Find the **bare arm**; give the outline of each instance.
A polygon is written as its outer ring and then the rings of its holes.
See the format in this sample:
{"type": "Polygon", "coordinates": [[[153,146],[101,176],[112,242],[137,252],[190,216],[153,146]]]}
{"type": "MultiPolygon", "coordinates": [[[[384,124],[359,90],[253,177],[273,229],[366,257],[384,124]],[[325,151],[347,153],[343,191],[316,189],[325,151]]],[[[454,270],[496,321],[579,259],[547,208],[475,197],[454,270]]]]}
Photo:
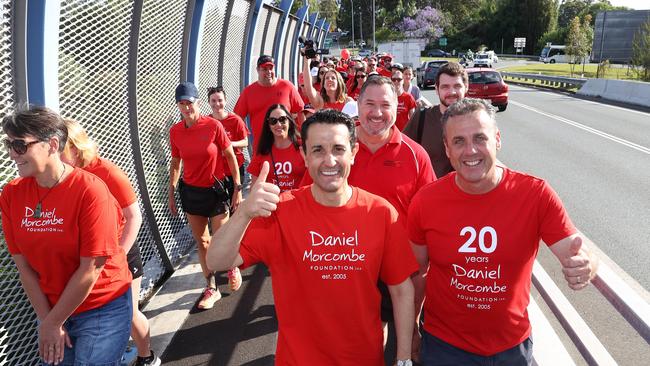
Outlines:
{"type": "Polygon", "coordinates": [[[249,139],[245,138],[244,139],[236,141],[231,141],[231,146],[234,148],[244,148],[248,146],[248,140],[249,139]]]}
{"type": "Polygon", "coordinates": [[[276,209],[280,191],[278,187],[272,184],[265,182],[269,170],[269,166],[268,162],[264,162],[261,169],[259,179],[251,188],[248,198],[242,202],[241,206],[225,224],[212,236],[211,243],[208,249],[207,256],[207,265],[210,270],[217,271],[223,271],[242,264],[243,260],[239,254],[240,244],[246,230],[251,221],[255,217],[268,217],[276,209]]]}
{"type": "Polygon", "coordinates": [[[170,183],[168,193],[169,206],[170,210],[173,215],[177,215],[177,211],[175,197],[175,191],[177,187],[180,176],[180,171],[181,159],[179,158],[172,157],[170,163],[170,183]]]}
{"type": "MultiPolygon", "coordinates": [[[[230,146],[224,150],[224,157],[226,158],[233,180],[235,186],[241,185],[241,178],[239,175],[239,168],[234,151],[233,147],[230,146]]],[[[237,208],[240,204],[242,200],[242,193],[240,189],[234,189],[231,200],[231,206],[233,210],[237,208]]]]}
{"type": "Polygon", "coordinates": [[[408,278],[398,285],[389,285],[388,288],[392,300],[395,323],[397,343],[397,350],[396,355],[398,360],[405,360],[411,358],[411,352],[414,321],[414,288],[411,279],[408,278]]]}
{"type": "Polygon", "coordinates": [[[125,253],[128,253],[135,242],[142,222],[142,214],[141,214],[138,202],[137,201],[121,210],[126,220],[123,231],[120,241],[119,245],[124,249],[125,253]]]}
{"type": "Polygon", "coordinates": [[[303,90],[305,94],[308,98],[313,107],[317,110],[322,108],[324,104],[322,97],[318,93],[314,88],[312,82],[312,78],[310,73],[309,66],[310,61],[307,57],[303,57],[303,68],[304,86],[303,90]]]}
{"type": "Polygon", "coordinates": [[[595,276],[597,272],[599,262],[596,256],[589,250],[588,245],[593,244],[590,240],[580,233],[577,233],[560,240],[549,247],[550,249],[560,262],[562,266],[562,270],[569,287],[576,291],[585,288],[595,276]]]}
{"type": "Polygon", "coordinates": [[[48,299],[42,291],[39,285],[38,278],[38,274],[33,269],[22,255],[18,254],[13,256],[13,259],[19,272],[19,276],[22,286],[30,301],[39,321],[43,321],[51,309],[48,299]]]}
{"type": "Polygon", "coordinates": [[[421,336],[419,332],[419,321],[421,317],[421,313],[425,295],[426,276],[428,271],[429,263],[427,246],[421,245],[417,245],[411,242],[411,247],[418,263],[419,271],[412,278],[414,289],[414,294],[415,328],[414,327],[413,337],[412,358],[417,361],[419,358],[419,352],[421,340],[421,336]]]}

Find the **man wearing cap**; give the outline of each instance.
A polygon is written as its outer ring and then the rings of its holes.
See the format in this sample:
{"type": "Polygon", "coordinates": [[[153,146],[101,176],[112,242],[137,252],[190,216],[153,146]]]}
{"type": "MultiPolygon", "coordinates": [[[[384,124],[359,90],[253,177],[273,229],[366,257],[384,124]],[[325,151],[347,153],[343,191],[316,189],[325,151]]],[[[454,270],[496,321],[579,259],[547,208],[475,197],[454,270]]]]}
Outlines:
{"type": "Polygon", "coordinates": [[[413,96],[405,91],[403,85],[404,78],[403,73],[403,66],[399,63],[394,63],[391,68],[392,72],[391,79],[394,85],[398,95],[397,114],[395,125],[401,132],[404,128],[413,114],[417,106],[416,102],[413,96]]]}
{"type": "Polygon", "coordinates": [[[250,125],[253,137],[255,139],[259,138],[262,129],[264,117],[269,106],[273,104],[282,104],[294,115],[303,110],[304,103],[297,90],[293,84],[287,80],[277,78],[274,70],[275,66],[274,59],[268,55],[263,55],[258,58],[256,68],[258,75],[258,80],[245,88],[241,93],[239,98],[234,108],[234,112],[244,119],[250,115],[250,125]]]}
{"type": "Polygon", "coordinates": [[[429,156],[434,168],[437,177],[440,178],[454,170],[445,151],[442,136],[442,128],[441,119],[443,114],[451,104],[464,98],[468,88],[468,75],[464,67],[455,62],[450,62],[440,67],[436,79],[436,92],[440,100],[440,104],[429,108],[418,110],[411,116],[410,120],[404,128],[402,132],[423,146],[429,156]]]}
{"type": "Polygon", "coordinates": [[[388,54],[386,54],[381,58],[383,65],[382,67],[378,67],[378,70],[377,70],[379,74],[388,78],[392,78],[392,72],[391,70],[392,64],[391,65],[392,60],[392,56],[388,54]]]}

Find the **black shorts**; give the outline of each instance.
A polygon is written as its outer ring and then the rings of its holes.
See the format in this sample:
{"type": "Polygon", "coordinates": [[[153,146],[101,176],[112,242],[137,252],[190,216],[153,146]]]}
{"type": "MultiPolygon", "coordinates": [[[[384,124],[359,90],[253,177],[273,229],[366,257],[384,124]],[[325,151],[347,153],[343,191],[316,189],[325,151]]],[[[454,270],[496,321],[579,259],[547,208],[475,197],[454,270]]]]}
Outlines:
{"type": "MultiPolygon", "coordinates": [[[[179,190],[183,211],[186,213],[206,217],[213,217],[228,212],[229,202],[229,198],[227,192],[217,192],[214,187],[197,187],[185,184],[182,180],[179,183],[179,190]]],[[[220,181],[214,184],[222,184],[220,181]]]]}
{"type": "MultiPolygon", "coordinates": [[[[223,182],[227,192],[231,195],[234,190],[234,181],[232,176],[226,175],[223,182]]],[[[244,165],[243,165],[239,167],[239,172],[241,185],[244,181],[245,172],[244,165]]]]}
{"type": "Polygon", "coordinates": [[[132,275],[133,279],[137,279],[143,275],[143,267],[141,255],[138,245],[135,242],[127,254],[127,260],[129,269],[132,275]]]}

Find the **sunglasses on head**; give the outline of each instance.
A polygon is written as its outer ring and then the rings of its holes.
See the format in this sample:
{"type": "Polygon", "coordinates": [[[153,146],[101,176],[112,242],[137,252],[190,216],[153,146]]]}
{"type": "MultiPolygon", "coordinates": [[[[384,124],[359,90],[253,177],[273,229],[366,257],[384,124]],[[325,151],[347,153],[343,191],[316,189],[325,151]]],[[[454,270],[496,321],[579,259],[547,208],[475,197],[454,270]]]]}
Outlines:
{"type": "Polygon", "coordinates": [[[271,126],[276,125],[278,122],[282,124],[286,124],[288,122],[289,118],[286,116],[282,116],[277,118],[271,117],[268,118],[268,121],[271,126]]]}
{"type": "Polygon", "coordinates": [[[21,139],[10,140],[5,138],[3,141],[5,149],[9,152],[9,151],[13,150],[16,154],[21,155],[25,154],[30,146],[37,143],[38,143],[43,141],[38,140],[27,142],[21,139]]]}

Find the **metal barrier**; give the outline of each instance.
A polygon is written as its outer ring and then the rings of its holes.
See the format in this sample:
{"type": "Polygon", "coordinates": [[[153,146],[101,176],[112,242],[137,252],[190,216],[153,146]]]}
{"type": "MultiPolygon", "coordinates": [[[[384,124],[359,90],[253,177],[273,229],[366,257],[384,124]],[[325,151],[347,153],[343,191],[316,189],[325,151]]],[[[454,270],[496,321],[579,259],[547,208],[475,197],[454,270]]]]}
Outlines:
{"type": "Polygon", "coordinates": [[[574,88],[578,88],[586,83],[587,79],[581,78],[576,78],[560,77],[537,74],[522,73],[502,72],[501,75],[505,78],[521,80],[528,81],[529,79],[535,81],[542,81],[542,85],[543,84],[554,86],[558,86],[565,89],[569,87],[574,88]]]}
{"type": "MultiPolygon", "coordinates": [[[[168,128],[180,118],[173,97],[174,88],[182,79],[196,82],[203,100],[202,113],[208,113],[207,86],[223,85],[229,101],[227,109],[231,111],[240,92],[246,84],[246,75],[254,76],[255,61],[261,52],[276,55],[277,74],[293,81],[297,79],[297,37],[312,29],[307,21],[308,7],[301,8],[304,17],[286,16],[285,11],[291,7],[292,1],[283,0],[279,9],[264,4],[262,0],[199,0],[165,1],[150,0],[60,1],[54,0],[29,2],[0,0],[0,115],[10,114],[19,105],[30,103],[44,105],[60,111],[63,116],[79,120],[100,147],[100,154],[116,163],[127,173],[136,191],[144,220],[137,241],[143,255],[144,271],[140,300],[148,298],[195,245],[183,216],[171,216],[167,208],[168,166],[170,155],[168,144],[168,128]],[[261,9],[262,15],[253,18],[253,9],[261,9]],[[254,36],[254,45],[247,42],[249,34],[254,36]]],[[[0,364],[31,365],[38,363],[36,317],[22,289],[15,266],[0,234],[0,364]]],[[[15,166],[4,151],[0,157],[0,188],[16,176],[15,166]]],[[[312,24],[319,16],[311,14],[312,24]]]]}

